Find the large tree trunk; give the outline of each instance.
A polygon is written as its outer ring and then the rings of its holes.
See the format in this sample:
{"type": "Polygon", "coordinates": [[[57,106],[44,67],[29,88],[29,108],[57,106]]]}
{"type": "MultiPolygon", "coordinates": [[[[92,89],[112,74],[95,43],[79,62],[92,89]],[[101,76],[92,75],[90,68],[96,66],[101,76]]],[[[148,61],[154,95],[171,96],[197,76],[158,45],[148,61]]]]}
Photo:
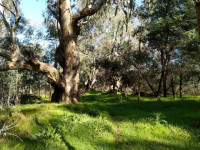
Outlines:
{"type": "Polygon", "coordinates": [[[64,77],[61,81],[59,85],[52,85],[54,88],[54,92],[51,99],[52,102],[59,102],[74,103],[78,103],[79,91],[79,86],[80,80],[79,76],[79,72],[78,70],[76,74],[72,74],[75,72],[71,71],[73,72],[67,76],[64,76],[64,77]]]}
{"type": "Polygon", "coordinates": [[[77,38],[80,31],[78,30],[80,29],[77,25],[77,23],[73,18],[71,7],[70,0],[59,0],[59,12],[61,31],[60,40],[60,44],[59,48],[57,48],[55,56],[56,60],[60,65],[63,69],[62,75],[62,79],[55,85],[53,85],[54,89],[54,93],[53,93],[51,101],[54,102],[78,103],[79,90],[80,76],[79,78],[80,71],[79,66],[80,62],[79,58],[77,42],[77,38]]]}

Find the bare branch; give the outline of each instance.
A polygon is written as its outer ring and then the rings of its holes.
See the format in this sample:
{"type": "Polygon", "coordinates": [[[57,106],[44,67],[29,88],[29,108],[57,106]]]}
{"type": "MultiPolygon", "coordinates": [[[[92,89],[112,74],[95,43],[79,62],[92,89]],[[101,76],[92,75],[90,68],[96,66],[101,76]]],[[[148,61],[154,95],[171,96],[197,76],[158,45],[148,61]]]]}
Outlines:
{"type": "Polygon", "coordinates": [[[6,9],[11,13],[13,14],[15,18],[15,22],[13,28],[7,20],[4,14],[4,12],[3,14],[0,10],[0,14],[2,17],[8,33],[10,34],[10,38],[11,38],[13,44],[15,43],[16,39],[16,30],[18,27],[19,22],[21,18],[20,13],[19,6],[12,0],[13,7],[15,8],[15,12],[14,12],[6,6],[2,4],[0,4],[0,5],[6,9]]]}
{"type": "Polygon", "coordinates": [[[6,9],[10,12],[15,16],[15,13],[6,6],[1,3],[0,4],[0,5],[6,9]]]}
{"type": "Polygon", "coordinates": [[[75,23],[77,21],[88,16],[90,16],[94,14],[99,10],[100,10],[103,5],[106,1],[107,0],[100,0],[94,4],[92,8],[87,7],[87,6],[82,10],[81,11],[74,14],[73,17],[75,23]]]}
{"type": "Polygon", "coordinates": [[[18,9],[17,4],[14,4],[16,3],[12,0],[11,0],[16,12],[19,12],[19,7],[18,9]]]}
{"type": "Polygon", "coordinates": [[[5,15],[3,15],[5,14],[0,11],[0,15],[2,16],[4,24],[6,28],[8,33],[11,34],[11,29],[10,25],[6,19],[5,15]]]}
{"type": "Polygon", "coordinates": [[[19,118],[18,120],[12,123],[11,124],[6,126],[6,121],[4,124],[2,128],[1,130],[0,128],[0,135],[5,135],[3,136],[7,135],[11,135],[16,137],[22,142],[24,141],[17,135],[9,132],[7,132],[13,128],[17,127],[18,125],[18,121],[21,119],[19,118]]]}
{"type": "Polygon", "coordinates": [[[7,132],[6,131],[7,134],[17,137],[22,143],[23,141],[20,137],[15,134],[7,132]]]}
{"type": "Polygon", "coordinates": [[[16,15],[15,16],[15,24],[13,28],[13,31],[16,32],[16,30],[18,27],[19,22],[21,18],[20,14],[19,5],[12,0],[13,6],[14,6],[16,15]]]}

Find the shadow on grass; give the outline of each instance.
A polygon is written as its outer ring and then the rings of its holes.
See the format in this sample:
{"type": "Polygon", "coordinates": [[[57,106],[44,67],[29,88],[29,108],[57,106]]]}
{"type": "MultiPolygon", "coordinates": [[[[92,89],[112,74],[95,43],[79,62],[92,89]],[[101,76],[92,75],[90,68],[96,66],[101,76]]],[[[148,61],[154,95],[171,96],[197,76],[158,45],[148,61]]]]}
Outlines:
{"type": "Polygon", "coordinates": [[[196,100],[192,100],[187,98],[182,99],[184,100],[173,100],[169,101],[169,100],[165,101],[157,102],[155,98],[153,98],[149,101],[141,101],[139,104],[136,97],[129,97],[128,100],[124,100],[120,95],[101,95],[101,92],[90,92],[85,96],[80,99],[81,104],[75,105],[66,105],[58,106],[64,108],[75,113],[86,114],[92,117],[95,117],[101,114],[107,114],[115,121],[127,121],[136,122],[142,119],[150,118],[155,119],[158,114],[161,117],[169,124],[176,125],[183,127],[196,128],[200,128],[200,102],[196,100]]]}
{"type": "Polygon", "coordinates": [[[65,144],[66,147],[70,150],[76,150],[75,147],[73,147],[68,141],[67,142],[63,136],[62,135],[62,139],[65,144]]]}
{"type": "MultiPolygon", "coordinates": [[[[172,143],[165,143],[157,141],[154,141],[142,139],[143,140],[139,139],[137,140],[135,139],[132,140],[122,141],[115,143],[114,148],[114,149],[119,150],[159,150],[163,149],[170,150],[186,150],[190,149],[190,147],[186,145],[185,147],[172,143]]],[[[100,148],[103,144],[107,146],[105,147],[112,147],[113,143],[110,143],[105,141],[102,143],[97,143],[97,144],[100,148]]],[[[196,147],[197,149],[199,148],[197,147],[196,147]]]]}
{"type": "Polygon", "coordinates": [[[50,101],[46,99],[44,99],[41,97],[36,95],[30,94],[25,94],[21,96],[20,103],[23,104],[28,104],[43,103],[47,103],[50,101]]]}
{"type": "Polygon", "coordinates": [[[25,108],[27,109],[22,109],[21,112],[25,115],[31,115],[36,113],[41,110],[37,109],[39,108],[25,108]]]}

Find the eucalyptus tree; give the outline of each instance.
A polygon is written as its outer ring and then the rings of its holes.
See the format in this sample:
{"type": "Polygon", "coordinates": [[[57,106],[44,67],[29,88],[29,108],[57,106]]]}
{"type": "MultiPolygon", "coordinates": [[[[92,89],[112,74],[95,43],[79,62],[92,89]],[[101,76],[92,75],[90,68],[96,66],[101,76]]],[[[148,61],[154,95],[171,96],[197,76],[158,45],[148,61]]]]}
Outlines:
{"type": "Polygon", "coordinates": [[[13,70],[29,70],[39,72],[44,74],[48,77],[48,81],[54,88],[54,92],[51,101],[56,102],[78,103],[79,90],[80,76],[80,60],[78,50],[78,46],[77,39],[83,27],[84,20],[87,16],[91,16],[95,14],[106,2],[111,3],[117,3],[128,6],[133,6],[134,1],[131,0],[130,2],[126,0],[120,1],[93,0],[78,1],[62,0],[57,1],[53,0],[48,1],[48,8],[55,8],[51,5],[56,5],[56,10],[49,10],[56,13],[53,14],[57,21],[58,31],[59,45],[55,53],[55,59],[62,69],[62,72],[55,67],[50,64],[41,61],[31,53],[26,56],[24,56],[21,52],[16,39],[16,34],[20,24],[21,19],[21,15],[19,7],[21,1],[17,0],[11,0],[7,2],[3,0],[1,4],[3,8],[1,12],[1,17],[3,18],[4,24],[7,30],[11,43],[9,47],[5,48],[0,48],[0,56],[5,58],[10,62],[0,66],[0,71],[13,70]],[[82,8],[78,7],[80,3],[84,4],[82,8]],[[8,20],[12,17],[11,21],[8,20]],[[5,13],[10,14],[6,15],[5,13]]]}
{"type": "Polygon", "coordinates": [[[158,100],[160,100],[160,95],[162,88],[162,84],[163,86],[163,91],[165,98],[167,95],[167,84],[168,76],[170,72],[169,67],[173,53],[176,50],[180,49],[181,38],[182,38],[184,32],[189,29],[189,24],[191,24],[187,20],[192,18],[188,18],[188,13],[193,10],[191,6],[193,3],[193,1],[184,1],[186,0],[178,1],[169,1],[157,0],[152,4],[154,9],[150,11],[149,8],[149,1],[145,1],[144,6],[146,7],[146,11],[145,15],[149,16],[151,20],[149,24],[147,38],[149,45],[153,51],[158,53],[155,55],[160,62],[161,67],[160,70],[160,75],[158,83],[158,88],[157,92],[158,100]]]}
{"type": "Polygon", "coordinates": [[[0,55],[10,61],[8,64],[1,65],[0,68],[1,71],[18,69],[31,70],[43,73],[48,76],[48,81],[55,89],[54,93],[52,97],[52,101],[57,102],[63,101],[68,102],[78,102],[78,97],[79,75],[79,60],[77,44],[77,38],[80,31],[80,26],[78,25],[78,21],[87,16],[92,15],[97,12],[99,8],[103,5],[104,1],[98,1],[93,4],[93,7],[89,8],[88,3],[85,8],[78,12],[72,14],[71,4],[70,0],[59,0],[59,21],[62,35],[61,33],[60,47],[57,52],[57,55],[60,56],[58,62],[63,69],[63,72],[61,73],[54,67],[46,63],[39,61],[34,55],[30,54],[27,56],[25,56],[20,52],[18,44],[16,40],[16,33],[20,22],[20,18],[19,1],[16,1],[10,1],[12,6],[13,7],[9,7],[8,3],[3,1],[1,5],[10,15],[14,21],[9,22],[8,18],[6,18],[5,11],[1,12],[2,17],[11,41],[10,49],[6,50],[1,48],[0,55]]]}
{"type": "Polygon", "coordinates": [[[97,80],[97,76],[99,77],[100,74],[103,75],[103,71],[101,67],[98,62],[100,62],[107,58],[111,59],[115,59],[118,52],[122,51],[123,49],[119,49],[121,42],[125,39],[127,35],[124,34],[128,28],[126,28],[127,21],[130,21],[128,22],[129,24],[131,20],[127,20],[125,13],[126,11],[130,14],[130,9],[123,10],[121,5],[122,1],[116,1],[117,3],[112,5],[108,5],[101,10],[93,16],[87,18],[87,23],[81,33],[78,40],[79,42],[79,46],[81,62],[81,77],[82,87],[85,87],[85,90],[89,90],[94,84],[97,80]],[[101,17],[101,19],[97,18],[101,17]]]}
{"type": "Polygon", "coordinates": [[[188,94],[198,93],[198,89],[200,78],[199,74],[200,72],[200,62],[199,58],[200,50],[200,43],[197,31],[196,32],[195,28],[191,30],[184,33],[184,40],[182,40],[181,45],[181,50],[180,52],[182,60],[180,64],[182,72],[182,79],[184,83],[183,85],[182,83],[183,88],[183,92],[187,93],[188,94]]]}

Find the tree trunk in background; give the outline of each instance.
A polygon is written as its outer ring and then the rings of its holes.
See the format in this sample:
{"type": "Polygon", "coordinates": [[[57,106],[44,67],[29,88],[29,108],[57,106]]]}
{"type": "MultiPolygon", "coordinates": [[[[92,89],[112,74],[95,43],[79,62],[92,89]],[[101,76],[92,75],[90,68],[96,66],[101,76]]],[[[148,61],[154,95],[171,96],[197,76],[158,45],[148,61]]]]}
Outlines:
{"type": "Polygon", "coordinates": [[[139,44],[138,57],[138,102],[140,102],[140,84],[141,86],[140,79],[140,61],[141,57],[140,59],[141,47],[141,42],[142,30],[141,32],[141,36],[140,37],[139,44]]]}
{"type": "Polygon", "coordinates": [[[114,78],[113,81],[113,87],[112,92],[115,93],[116,86],[116,82],[114,78]]]}
{"type": "Polygon", "coordinates": [[[193,1],[195,2],[196,13],[197,23],[199,35],[199,39],[200,37],[200,1],[198,0],[193,1]]]}
{"type": "Polygon", "coordinates": [[[180,77],[179,86],[180,98],[182,98],[182,66],[183,68],[182,60],[182,56],[180,56],[180,77]]]}
{"type": "Polygon", "coordinates": [[[3,98],[4,88],[3,83],[1,83],[1,87],[0,96],[0,107],[2,110],[3,106],[3,98]]]}
{"type": "Polygon", "coordinates": [[[92,87],[96,81],[96,75],[98,71],[97,69],[96,71],[95,62],[94,65],[93,63],[94,67],[90,72],[91,72],[91,76],[88,76],[87,83],[85,86],[85,90],[84,93],[85,93],[90,90],[91,90],[92,87]]]}
{"type": "Polygon", "coordinates": [[[167,97],[167,81],[166,74],[165,72],[165,77],[163,79],[163,96],[166,97],[167,97]]]}
{"type": "Polygon", "coordinates": [[[51,91],[51,85],[49,83],[49,100],[52,96],[51,91]]]}
{"type": "Polygon", "coordinates": [[[85,93],[91,89],[91,85],[92,81],[88,78],[87,84],[85,86],[85,93]]]}
{"type": "Polygon", "coordinates": [[[39,89],[38,87],[39,93],[39,98],[41,94],[41,90],[40,86],[41,88],[40,82],[40,78],[39,80],[39,89]]]}
{"type": "Polygon", "coordinates": [[[171,88],[174,100],[175,98],[176,100],[176,95],[174,87],[174,81],[172,76],[171,81],[171,88]]]}
{"type": "Polygon", "coordinates": [[[16,94],[15,101],[15,105],[18,105],[19,103],[19,97],[18,99],[19,95],[19,91],[18,84],[19,79],[17,73],[16,76],[16,82],[15,83],[16,91],[14,92],[16,92],[15,96],[16,94]]]}
{"type": "Polygon", "coordinates": [[[160,97],[161,95],[161,87],[164,74],[164,71],[162,70],[160,79],[159,84],[159,85],[157,93],[157,101],[161,101],[160,97]]]}
{"type": "Polygon", "coordinates": [[[0,97],[0,111],[3,107],[3,97],[0,97]]]}
{"type": "Polygon", "coordinates": [[[140,102],[140,62],[138,65],[138,102],[140,102]]]}
{"type": "Polygon", "coordinates": [[[9,86],[8,93],[7,102],[7,106],[9,109],[10,105],[10,88],[9,86]]]}
{"type": "Polygon", "coordinates": [[[180,81],[179,86],[180,86],[179,88],[180,92],[179,90],[180,94],[180,98],[182,98],[182,71],[180,74],[180,81]]]}

